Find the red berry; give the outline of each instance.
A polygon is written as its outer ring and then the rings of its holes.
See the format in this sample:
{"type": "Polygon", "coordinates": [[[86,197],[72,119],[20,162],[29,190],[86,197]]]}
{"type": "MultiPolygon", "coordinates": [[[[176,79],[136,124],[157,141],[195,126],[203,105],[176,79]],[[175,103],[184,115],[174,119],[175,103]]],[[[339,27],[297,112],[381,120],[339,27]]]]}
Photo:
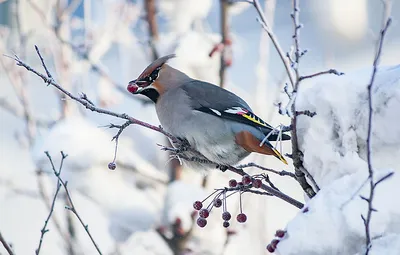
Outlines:
{"type": "Polygon", "coordinates": [[[116,168],[116,163],[115,162],[111,162],[108,164],[108,168],[111,170],[115,170],[116,168]]]}
{"type": "Polygon", "coordinates": [[[276,249],[277,246],[280,241],[277,239],[273,239],[270,244],[272,248],[276,249]]]}
{"type": "Polygon", "coordinates": [[[231,218],[231,214],[228,212],[223,212],[222,215],[222,219],[225,221],[229,221],[231,218]]]}
{"type": "Polygon", "coordinates": [[[195,201],[193,205],[194,209],[196,210],[200,210],[203,206],[202,202],[199,201],[195,201]]]}
{"type": "Polygon", "coordinates": [[[231,224],[227,221],[224,221],[223,223],[223,227],[228,228],[230,225],[231,224]]]}
{"type": "Polygon", "coordinates": [[[257,179],[253,180],[253,187],[256,188],[261,188],[262,185],[262,181],[260,179],[257,179]]]}
{"type": "Polygon", "coordinates": [[[199,216],[202,218],[207,218],[209,215],[209,211],[207,209],[203,209],[199,211],[199,216]]]}
{"type": "Polygon", "coordinates": [[[275,234],[275,236],[280,238],[284,237],[284,236],[286,232],[283,230],[277,230],[275,234]]]}
{"type": "Polygon", "coordinates": [[[242,223],[246,222],[247,218],[247,216],[243,213],[241,213],[237,215],[237,221],[240,223],[242,223]]]}
{"type": "Polygon", "coordinates": [[[252,181],[250,176],[249,175],[245,175],[242,177],[242,181],[244,185],[250,185],[252,181]]]}
{"type": "Polygon", "coordinates": [[[268,244],[267,246],[267,250],[271,253],[272,253],[276,250],[270,245],[272,244],[268,244]]]}
{"type": "Polygon", "coordinates": [[[239,182],[238,181],[237,186],[242,187],[243,186],[243,182],[239,182]]]}
{"type": "Polygon", "coordinates": [[[219,199],[215,199],[214,202],[214,206],[218,208],[221,207],[222,203],[222,200],[218,198],[219,199]]]}
{"type": "Polygon", "coordinates": [[[197,225],[202,228],[206,226],[207,224],[207,220],[203,218],[198,218],[197,221],[197,225]]]}
{"type": "Polygon", "coordinates": [[[237,181],[233,179],[232,178],[229,182],[229,187],[232,187],[233,188],[237,186],[237,181]]]}

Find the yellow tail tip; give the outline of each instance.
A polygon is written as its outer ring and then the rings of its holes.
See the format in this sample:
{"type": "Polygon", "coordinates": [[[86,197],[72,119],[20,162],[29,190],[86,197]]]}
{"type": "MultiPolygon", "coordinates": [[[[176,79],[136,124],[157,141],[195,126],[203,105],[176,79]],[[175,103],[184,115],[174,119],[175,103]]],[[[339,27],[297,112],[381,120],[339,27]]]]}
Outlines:
{"type": "Polygon", "coordinates": [[[288,165],[287,161],[286,160],[276,149],[272,149],[276,155],[278,159],[284,163],[284,164],[288,165]]]}

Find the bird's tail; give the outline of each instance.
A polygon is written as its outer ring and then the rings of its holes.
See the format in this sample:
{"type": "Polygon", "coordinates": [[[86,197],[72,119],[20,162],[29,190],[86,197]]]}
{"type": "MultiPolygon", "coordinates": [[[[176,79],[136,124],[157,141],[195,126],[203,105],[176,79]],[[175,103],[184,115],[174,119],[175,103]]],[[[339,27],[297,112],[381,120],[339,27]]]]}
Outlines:
{"type": "Polygon", "coordinates": [[[284,164],[288,165],[287,161],[286,160],[279,152],[279,151],[274,148],[271,148],[272,150],[275,154],[274,156],[284,163],[284,164]]]}

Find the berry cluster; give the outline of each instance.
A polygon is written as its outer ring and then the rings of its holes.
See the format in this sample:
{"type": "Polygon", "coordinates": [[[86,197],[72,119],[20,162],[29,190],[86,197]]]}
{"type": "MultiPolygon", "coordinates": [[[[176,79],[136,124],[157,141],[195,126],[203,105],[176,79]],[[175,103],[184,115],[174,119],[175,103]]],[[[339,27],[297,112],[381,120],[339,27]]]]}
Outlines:
{"type": "Polygon", "coordinates": [[[243,223],[247,221],[247,215],[243,213],[242,206],[242,202],[241,197],[243,193],[253,188],[262,188],[262,181],[258,175],[251,177],[248,175],[244,175],[239,183],[234,179],[229,180],[229,186],[221,189],[216,189],[215,191],[202,201],[195,201],[193,205],[194,209],[198,211],[199,216],[196,222],[199,227],[205,227],[207,224],[207,219],[209,216],[211,211],[214,207],[218,208],[222,206],[222,211],[223,227],[228,228],[230,225],[229,221],[230,221],[232,217],[230,213],[227,209],[227,204],[226,199],[230,196],[234,194],[239,192],[240,200],[240,213],[236,216],[236,220],[240,223],[243,223]],[[209,204],[206,208],[203,208],[203,203],[211,197],[213,197],[212,201],[209,204]],[[228,195],[229,191],[231,193],[228,195]]]}
{"type": "Polygon", "coordinates": [[[286,232],[287,231],[281,230],[277,230],[275,234],[275,235],[277,238],[272,240],[270,244],[267,245],[266,249],[271,253],[275,252],[276,249],[278,244],[283,237],[285,236],[286,232]]]}

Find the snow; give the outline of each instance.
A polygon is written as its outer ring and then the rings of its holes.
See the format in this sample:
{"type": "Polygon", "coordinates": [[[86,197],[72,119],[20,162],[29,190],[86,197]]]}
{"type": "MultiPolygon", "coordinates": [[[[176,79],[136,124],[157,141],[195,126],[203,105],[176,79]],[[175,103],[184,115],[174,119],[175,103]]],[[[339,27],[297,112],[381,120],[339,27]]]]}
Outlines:
{"type": "MultiPolygon", "coordinates": [[[[371,69],[356,72],[342,77],[327,77],[316,80],[301,90],[298,99],[297,109],[316,111],[317,115],[312,118],[303,116],[299,118],[298,133],[301,149],[305,152],[304,159],[305,166],[314,177],[321,188],[320,192],[306,204],[307,212],[301,212],[286,225],[287,234],[278,245],[277,253],[282,255],[297,254],[365,254],[365,231],[361,215],[367,214],[367,203],[358,196],[369,197],[369,183],[365,184],[368,176],[368,168],[366,160],[366,144],[368,112],[367,86],[371,73],[371,69]]],[[[400,117],[400,66],[380,68],[373,87],[373,104],[374,108],[372,142],[372,162],[376,180],[390,172],[394,172],[393,176],[376,186],[373,205],[378,211],[373,213],[370,225],[370,232],[373,239],[371,254],[398,254],[400,242],[400,201],[392,196],[400,192],[400,174],[397,160],[400,155],[400,130],[397,121],[400,117]]]]}
{"type": "Polygon", "coordinates": [[[183,34],[189,31],[195,22],[201,20],[205,18],[209,12],[212,5],[212,0],[204,0],[200,1],[194,0],[164,0],[159,2],[159,9],[163,17],[167,19],[170,32],[178,34],[183,34]]]}

